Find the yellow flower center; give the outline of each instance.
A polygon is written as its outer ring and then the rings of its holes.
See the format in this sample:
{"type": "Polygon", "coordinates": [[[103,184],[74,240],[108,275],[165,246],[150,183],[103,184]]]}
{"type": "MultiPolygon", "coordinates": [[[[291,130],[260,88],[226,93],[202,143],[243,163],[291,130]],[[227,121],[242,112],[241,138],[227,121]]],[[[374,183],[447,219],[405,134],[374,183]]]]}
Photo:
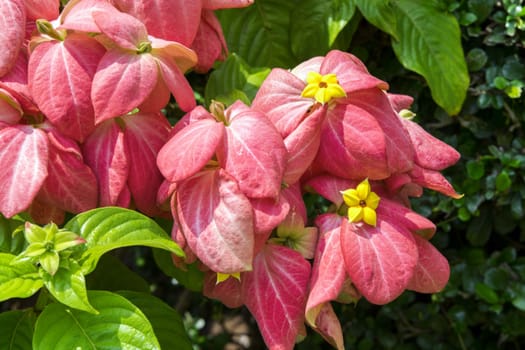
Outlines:
{"type": "Polygon", "coordinates": [[[376,210],[379,204],[380,198],[375,192],[372,192],[368,179],[364,179],[355,189],[348,189],[341,192],[344,202],[348,207],[347,215],[350,222],[358,222],[363,221],[367,224],[375,227],[377,223],[376,210]]]}
{"type": "Polygon", "coordinates": [[[231,274],[227,273],[223,273],[217,272],[217,279],[216,284],[218,284],[225,281],[229,278],[232,277],[240,281],[240,272],[236,272],[231,274]]]}
{"type": "Polygon", "coordinates": [[[313,98],[318,102],[322,104],[328,103],[330,101],[335,98],[346,97],[346,93],[342,87],[338,82],[336,75],[332,73],[330,74],[322,75],[316,72],[308,72],[306,79],[307,84],[301,94],[302,97],[313,98]]]}

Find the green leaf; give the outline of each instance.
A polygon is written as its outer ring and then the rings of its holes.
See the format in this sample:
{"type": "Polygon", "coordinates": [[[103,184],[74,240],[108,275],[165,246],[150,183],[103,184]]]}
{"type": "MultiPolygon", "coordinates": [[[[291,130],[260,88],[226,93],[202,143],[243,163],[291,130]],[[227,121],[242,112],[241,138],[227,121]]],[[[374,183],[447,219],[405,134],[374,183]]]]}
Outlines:
{"type": "Polygon", "coordinates": [[[35,266],[31,263],[27,261],[19,261],[11,265],[11,263],[15,257],[14,255],[5,253],[0,253],[0,301],[2,301],[13,298],[26,298],[31,296],[34,294],[43,286],[43,282],[35,266]]]}
{"type": "Polygon", "coordinates": [[[469,76],[462,48],[459,25],[453,16],[438,9],[434,1],[422,0],[398,0],[391,3],[396,5],[397,27],[398,40],[393,40],[392,47],[403,66],[422,75],[428,83],[434,100],[448,113],[452,115],[458,114],[466,96],[467,89],[469,85],[469,76]]]}
{"type": "Polygon", "coordinates": [[[480,208],[480,215],[474,218],[470,223],[467,229],[466,237],[470,243],[474,246],[483,246],[488,240],[490,236],[492,229],[492,217],[490,211],[490,206],[485,205],[480,208]]]}
{"type": "Polygon", "coordinates": [[[467,171],[469,178],[476,180],[480,179],[484,176],[485,172],[485,168],[484,163],[483,161],[475,160],[477,161],[472,160],[467,162],[467,171]]]}
{"type": "Polygon", "coordinates": [[[36,322],[33,343],[33,350],[66,349],[88,349],[99,350],[122,349],[136,349],[147,350],[160,348],[152,327],[145,315],[132,303],[121,296],[110,292],[102,291],[91,291],[87,294],[93,306],[99,311],[98,315],[88,313],[70,308],[58,303],[51,304],[46,307],[36,322]]]}
{"type": "Polygon", "coordinates": [[[57,271],[54,275],[45,274],[44,279],[45,285],[49,292],[60,302],[70,307],[96,314],[97,311],[90,303],[87,296],[87,292],[84,275],[80,266],[75,261],[69,260],[67,268],[62,266],[57,271]]]}
{"type": "Polygon", "coordinates": [[[299,1],[290,19],[290,38],[292,51],[297,58],[302,61],[310,58],[314,56],[324,56],[333,46],[337,37],[353,17],[355,10],[355,5],[348,1],[342,0],[323,1],[313,0],[299,1]]]}
{"type": "Polygon", "coordinates": [[[229,56],[222,64],[210,74],[205,90],[205,99],[208,106],[212,99],[217,100],[227,105],[231,105],[234,101],[238,99],[249,105],[255,96],[260,86],[271,70],[268,68],[252,68],[240,57],[234,53],[229,56]]]}
{"type": "Polygon", "coordinates": [[[32,350],[33,325],[35,316],[32,311],[23,311],[17,310],[15,311],[11,311],[0,313],[0,329],[2,330],[0,333],[0,349],[5,350],[32,350]]]}
{"type": "Polygon", "coordinates": [[[65,228],[78,234],[86,239],[86,244],[81,246],[84,250],[79,260],[81,267],[85,275],[94,270],[99,259],[102,255],[111,250],[118,248],[130,246],[145,246],[163,249],[179,256],[184,256],[183,251],[154,220],[138,212],[127,209],[115,207],[104,207],[85,212],[76,216],[65,225],[65,228]]]}
{"type": "Polygon", "coordinates": [[[190,290],[197,292],[201,292],[203,287],[204,273],[197,268],[196,264],[186,265],[188,271],[184,271],[176,267],[174,264],[170,254],[164,250],[154,249],[153,252],[154,258],[156,263],[163,272],[167,275],[176,279],[180,283],[190,290]]]}
{"type": "Polygon", "coordinates": [[[477,283],[475,287],[475,291],[478,296],[485,301],[490,304],[495,304],[499,302],[499,298],[496,292],[484,283],[477,283]]]}
{"type": "Polygon", "coordinates": [[[117,293],[130,301],[142,311],[148,319],[151,324],[162,349],[192,350],[193,346],[186,332],[181,316],[171,307],[157,298],[149,294],[126,291],[117,293]]]}
{"type": "Polygon", "coordinates": [[[125,290],[129,290],[141,292],[150,292],[149,283],[136,273],[131,270],[117,258],[110,254],[105,254],[99,261],[95,270],[86,277],[86,285],[89,290],[107,290],[112,291],[125,290]]]}
{"type": "Polygon", "coordinates": [[[496,189],[499,191],[505,191],[510,188],[511,184],[512,186],[512,181],[507,171],[504,170],[498,174],[496,178],[496,189]]]}
{"type": "Polygon", "coordinates": [[[13,218],[11,219],[7,219],[0,214],[0,252],[10,253],[17,254],[23,250],[25,243],[24,235],[18,234],[19,235],[14,234],[15,230],[19,229],[23,230],[24,221],[18,220],[13,218]]]}
{"type": "Polygon", "coordinates": [[[256,0],[252,6],[240,9],[230,9],[217,11],[217,15],[222,25],[223,32],[230,52],[235,52],[246,60],[252,67],[278,67],[291,68],[300,62],[294,55],[291,49],[289,34],[290,19],[300,1],[294,0],[285,1],[277,0],[256,0]]]}
{"type": "Polygon", "coordinates": [[[398,39],[396,10],[394,3],[390,0],[354,0],[360,11],[366,19],[369,22],[378,28],[387,33],[396,39],[398,39]]]}

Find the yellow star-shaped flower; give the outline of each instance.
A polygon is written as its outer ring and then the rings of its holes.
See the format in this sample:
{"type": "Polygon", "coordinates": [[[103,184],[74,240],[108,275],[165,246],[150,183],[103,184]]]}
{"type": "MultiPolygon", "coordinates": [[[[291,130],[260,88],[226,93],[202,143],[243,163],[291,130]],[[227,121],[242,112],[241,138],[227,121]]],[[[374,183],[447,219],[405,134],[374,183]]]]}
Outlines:
{"type": "Polygon", "coordinates": [[[341,192],[344,202],[348,207],[347,215],[350,222],[356,222],[363,221],[367,224],[375,227],[377,222],[376,211],[379,204],[380,198],[375,192],[372,192],[368,179],[364,179],[355,189],[348,189],[341,192]]]}
{"type": "Polygon", "coordinates": [[[216,284],[218,284],[225,281],[229,278],[232,277],[240,281],[240,272],[236,272],[231,274],[227,273],[223,273],[217,272],[217,279],[216,284]]]}
{"type": "Polygon", "coordinates": [[[301,95],[303,97],[313,98],[320,103],[324,104],[330,101],[335,98],[346,97],[346,93],[342,87],[338,82],[336,74],[331,73],[331,74],[322,75],[316,72],[308,72],[306,79],[307,85],[302,92],[301,95]]]}

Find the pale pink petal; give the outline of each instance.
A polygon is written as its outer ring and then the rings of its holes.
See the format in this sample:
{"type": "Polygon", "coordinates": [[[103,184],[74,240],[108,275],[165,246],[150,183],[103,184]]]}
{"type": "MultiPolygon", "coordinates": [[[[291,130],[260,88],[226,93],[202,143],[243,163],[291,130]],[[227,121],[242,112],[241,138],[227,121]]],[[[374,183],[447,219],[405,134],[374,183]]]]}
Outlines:
{"type": "Polygon", "coordinates": [[[280,68],[274,68],[264,81],[257,93],[252,105],[252,109],[260,111],[266,114],[284,138],[294,131],[301,122],[309,110],[313,105],[312,99],[301,97],[302,91],[306,85],[306,83],[288,71],[280,68]]]}
{"type": "Polygon", "coordinates": [[[3,47],[0,51],[0,77],[6,74],[14,65],[23,42],[25,35],[26,12],[24,2],[23,0],[4,0],[0,2],[0,28],[3,28],[0,32],[0,47],[3,47]]]}
{"type": "MultiPolygon", "coordinates": [[[[100,11],[111,13],[115,13],[115,8],[106,0],[70,0],[61,13],[60,18],[60,24],[59,28],[80,31],[88,33],[100,33],[100,29],[95,22],[92,16],[93,12],[100,11]]],[[[31,0],[35,2],[39,0],[31,0]]]]}
{"type": "Polygon", "coordinates": [[[107,119],[123,115],[131,111],[145,101],[156,86],[159,75],[156,60],[149,54],[141,54],[127,53],[121,50],[115,49],[107,52],[102,58],[93,79],[93,84],[91,94],[95,111],[96,124],[107,119]]]}
{"type": "Polygon", "coordinates": [[[271,198],[249,198],[253,208],[255,228],[255,232],[264,232],[271,231],[279,225],[286,216],[290,208],[288,201],[283,196],[279,196],[277,199],[271,198]]]}
{"type": "Polygon", "coordinates": [[[385,82],[371,75],[370,74],[365,66],[358,58],[351,54],[337,50],[331,50],[326,56],[320,68],[319,73],[323,75],[331,73],[336,74],[339,83],[350,97],[354,91],[377,87],[384,90],[388,90],[388,84],[385,82]]]}
{"type": "Polygon", "coordinates": [[[316,320],[324,304],[337,299],[347,275],[345,270],[343,257],[340,244],[341,224],[345,218],[334,214],[324,214],[316,217],[316,225],[319,230],[319,239],[315,254],[310,285],[310,291],[308,297],[305,314],[307,322],[313,327],[317,327],[316,320]]]}
{"type": "Polygon", "coordinates": [[[410,96],[406,95],[398,94],[387,93],[388,98],[391,104],[395,111],[399,113],[401,110],[405,109],[409,109],[412,104],[414,100],[414,98],[410,96]]]}
{"type": "Polygon", "coordinates": [[[206,171],[180,183],[177,187],[176,213],[179,225],[190,247],[203,263],[215,272],[230,273],[251,270],[252,266],[254,239],[253,217],[251,205],[249,201],[240,190],[234,179],[222,170],[206,171]]]}
{"type": "Polygon", "coordinates": [[[2,185],[2,191],[0,191],[0,211],[5,217],[9,218],[23,211],[28,208],[40,189],[48,174],[47,166],[48,162],[48,143],[46,134],[41,129],[37,129],[27,125],[17,125],[15,126],[8,126],[0,129],[0,182],[2,185]]]}
{"type": "Polygon", "coordinates": [[[171,94],[168,87],[162,79],[158,79],[156,84],[154,88],[149,95],[138,107],[141,112],[148,113],[156,113],[162,110],[168,104],[171,94]]]}
{"type": "Polygon", "coordinates": [[[395,223],[383,220],[383,210],[380,205],[377,210],[377,226],[373,227],[364,223],[351,223],[346,219],[342,221],[341,232],[341,245],[346,271],[357,289],[368,301],[374,304],[385,304],[394,300],[405,290],[413,275],[418,259],[418,250],[412,233],[395,223]]]}
{"type": "Polygon", "coordinates": [[[181,130],[170,139],[166,143],[160,150],[157,157],[157,163],[160,170],[166,179],[172,182],[180,181],[190,177],[203,168],[207,162],[211,160],[216,151],[217,147],[223,138],[225,128],[223,124],[211,119],[204,119],[190,124],[181,130]]]}
{"type": "Polygon", "coordinates": [[[129,202],[125,202],[119,201],[121,194],[125,189],[129,171],[130,161],[127,156],[127,148],[124,142],[124,135],[118,123],[112,119],[99,124],[95,130],[86,140],[82,146],[86,164],[91,168],[98,180],[99,196],[99,206],[112,206],[116,205],[125,207],[129,207],[129,202]]]}
{"type": "Polygon", "coordinates": [[[419,235],[427,239],[432,238],[436,231],[436,227],[434,223],[426,218],[420,215],[406,207],[387,198],[381,196],[380,205],[382,207],[381,214],[384,219],[391,222],[395,222],[400,225],[403,226],[412,233],[419,235]]]}
{"type": "Polygon", "coordinates": [[[248,197],[257,198],[271,197],[276,198],[280,192],[282,180],[286,164],[286,150],[281,136],[272,124],[263,113],[251,110],[241,102],[237,102],[228,108],[225,113],[229,123],[223,143],[217,150],[217,157],[220,165],[237,180],[241,189],[248,197]]]}
{"type": "Polygon", "coordinates": [[[53,20],[58,17],[59,13],[60,0],[25,0],[26,11],[28,19],[35,20],[40,19],[53,20]]]}
{"type": "Polygon", "coordinates": [[[155,216],[161,212],[156,204],[156,195],[161,185],[163,178],[157,166],[156,161],[157,154],[166,141],[168,137],[170,129],[170,125],[166,118],[159,113],[140,113],[122,117],[125,124],[124,138],[127,148],[130,164],[128,184],[137,209],[150,216],[155,216]]]}
{"type": "Polygon", "coordinates": [[[309,59],[301,63],[292,69],[291,72],[293,74],[301,80],[304,83],[303,90],[306,85],[306,80],[308,73],[313,72],[319,72],[321,66],[324,59],[325,58],[321,56],[317,56],[309,59]]]}
{"type": "Polygon", "coordinates": [[[58,129],[65,135],[81,141],[94,130],[94,112],[92,102],[90,98],[92,83],[98,63],[104,54],[105,50],[96,40],[86,35],[71,33],[64,42],[53,41],[45,42],[37,46],[31,54],[29,62],[29,88],[34,99],[41,110],[58,129]]]}
{"type": "Polygon", "coordinates": [[[98,197],[97,180],[91,169],[83,162],[83,158],[79,147],[74,141],[61,135],[54,130],[47,131],[49,142],[49,156],[48,175],[41,189],[40,193],[48,203],[68,212],[75,213],[79,213],[96,207],[98,202],[98,197]]]}
{"type": "Polygon", "coordinates": [[[149,42],[147,29],[141,21],[130,15],[119,11],[114,8],[111,7],[101,10],[92,11],[92,16],[100,31],[122,48],[136,51],[140,44],[149,42]]]}
{"type": "Polygon", "coordinates": [[[310,265],[298,252],[286,247],[274,245],[268,245],[255,257],[253,272],[243,274],[242,293],[245,304],[255,318],[268,349],[292,349],[298,336],[304,327],[304,312],[308,283],[310,275],[310,265]]]}
{"type": "Polygon", "coordinates": [[[425,239],[418,236],[419,235],[414,235],[415,240],[419,251],[419,259],[415,269],[414,274],[407,287],[407,289],[416,291],[422,293],[437,293],[444,289],[449,280],[450,272],[450,268],[447,259],[429,242],[425,239]]]}
{"type": "Polygon", "coordinates": [[[117,8],[132,15],[137,18],[145,24],[150,35],[167,40],[176,41],[184,45],[189,46],[195,37],[200,20],[201,11],[202,7],[201,0],[188,1],[184,0],[112,0],[117,8]]]}
{"type": "Polygon", "coordinates": [[[170,56],[164,55],[166,54],[156,52],[157,63],[161,73],[162,78],[173,95],[181,110],[188,112],[193,109],[196,105],[194,94],[192,88],[179,67],[178,68],[177,60],[170,56]]]}

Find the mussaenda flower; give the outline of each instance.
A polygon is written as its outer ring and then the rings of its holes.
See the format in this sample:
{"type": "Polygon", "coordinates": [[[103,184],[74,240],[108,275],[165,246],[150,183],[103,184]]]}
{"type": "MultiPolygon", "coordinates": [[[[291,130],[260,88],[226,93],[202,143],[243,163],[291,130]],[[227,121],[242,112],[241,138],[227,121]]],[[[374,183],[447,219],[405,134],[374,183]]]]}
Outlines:
{"type": "Polygon", "coordinates": [[[376,211],[379,204],[380,198],[375,192],[372,192],[368,179],[364,179],[355,189],[351,188],[341,192],[344,201],[348,208],[347,216],[350,222],[356,222],[363,221],[368,224],[375,227],[377,222],[376,211]]]}
{"type": "Polygon", "coordinates": [[[324,75],[312,71],[307,74],[306,81],[307,85],[304,89],[301,94],[302,97],[309,97],[313,98],[320,103],[324,105],[324,104],[329,102],[335,98],[347,97],[346,93],[338,81],[336,74],[332,73],[324,75]]]}

